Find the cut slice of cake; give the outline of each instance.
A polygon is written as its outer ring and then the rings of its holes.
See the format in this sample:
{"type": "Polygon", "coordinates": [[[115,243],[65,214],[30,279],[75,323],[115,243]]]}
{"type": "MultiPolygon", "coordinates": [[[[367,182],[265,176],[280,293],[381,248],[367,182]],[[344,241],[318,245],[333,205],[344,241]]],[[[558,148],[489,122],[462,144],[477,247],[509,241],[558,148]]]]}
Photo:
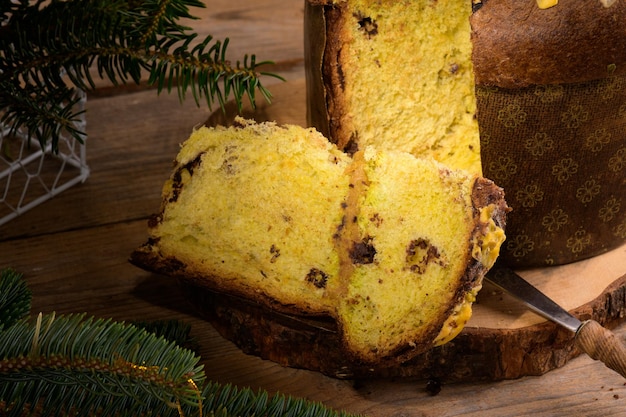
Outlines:
{"type": "Polygon", "coordinates": [[[333,318],[340,334],[340,349],[357,362],[377,364],[406,360],[454,337],[470,316],[469,308],[487,270],[493,265],[504,237],[503,228],[507,209],[502,190],[491,182],[467,171],[450,169],[430,158],[418,159],[408,153],[367,148],[348,157],[314,129],[238,120],[233,128],[198,128],[182,146],[171,179],[164,186],[161,212],[150,221],[148,242],[132,254],[132,262],[146,269],[178,277],[205,288],[250,300],[280,314],[333,318]]]}
{"type": "Polygon", "coordinates": [[[333,308],[334,300],[324,294],[337,285],[339,259],[333,237],[342,221],[342,206],[346,201],[349,179],[344,173],[352,161],[317,132],[292,126],[280,127],[270,123],[258,124],[238,119],[239,128],[197,129],[185,143],[176,159],[176,168],[164,187],[161,213],[150,223],[152,244],[147,246],[154,254],[186,277],[217,290],[237,294],[268,305],[278,304],[283,309],[295,308],[301,312],[318,314],[327,313],[333,308]]]}
{"type": "Polygon", "coordinates": [[[479,133],[476,118],[476,104],[471,56],[472,52],[470,21],[472,6],[471,1],[441,1],[423,0],[407,1],[385,0],[306,0],[305,33],[307,84],[307,121],[349,153],[375,144],[376,148],[405,151],[420,156],[429,155],[449,166],[481,174],[479,133]]]}
{"type": "Polygon", "coordinates": [[[429,158],[416,158],[410,154],[397,151],[380,151],[368,146],[362,155],[364,175],[368,182],[358,201],[355,220],[361,239],[351,251],[353,261],[347,292],[340,300],[338,314],[349,347],[357,350],[360,356],[374,362],[377,357],[410,355],[428,350],[436,343],[445,343],[458,334],[472,313],[460,308],[473,300],[482,283],[482,273],[494,263],[504,234],[491,217],[495,214],[501,217],[502,203],[493,184],[461,170],[452,170],[429,158]],[[485,192],[492,193],[490,202],[484,202],[485,192]],[[355,256],[357,252],[367,256],[355,256]]]}

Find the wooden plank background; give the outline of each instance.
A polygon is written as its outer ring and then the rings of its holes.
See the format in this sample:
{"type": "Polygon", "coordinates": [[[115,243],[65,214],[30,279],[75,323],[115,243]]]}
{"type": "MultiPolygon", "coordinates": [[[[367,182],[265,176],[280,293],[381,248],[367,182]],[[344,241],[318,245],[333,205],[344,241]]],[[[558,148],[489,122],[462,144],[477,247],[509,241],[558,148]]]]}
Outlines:
{"type": "MultiPolygon", "coordinates": [[[[65,313],[80,312],[122,320],[182,319],[191,323],[193,334],[200,343],[202,359],[208,377],[216,381],[289,394],[321,402],[333,408],[380,417],[433,416],[596,416],[623,415],[626,390],[624,379],[587,357],[578,357],[564,367],[540,377],[526,377],[512,381],[446,384],[437,396],[428,395],[425,380],[340,381],[312,372],[287,368],[244,354],[219,336],[207,323],[195,316],[172,280],[143,271],[127,263],[128,254],[145,240],[147,217],[158,209],[161,186],[169,174],[178,147],[194,126],[205,121],[211,112],[204,107],[197,108],[190,100],[180,105],[175,94],[158,96],[152,89],[112,88],[103,82],[98,91],[89,94],[87,115],[89,179],[0,228],[0,268],[11,266],[23,273],[33,292],[33,311],[65,313]]],[[[231,36],[230,57],[238,57],[253,51],[261,58],[277,60],[276,69],[290,81],[303,77],[302,17],[304,4],[302,0],[216,0],[207,2],[207,9],[198,12],[202,19],[189,23],[201,33],[211,33],[217,37],[231,36]]],[[[626,335],[626,326],[616,329],[621,336],[626,335]]]]}

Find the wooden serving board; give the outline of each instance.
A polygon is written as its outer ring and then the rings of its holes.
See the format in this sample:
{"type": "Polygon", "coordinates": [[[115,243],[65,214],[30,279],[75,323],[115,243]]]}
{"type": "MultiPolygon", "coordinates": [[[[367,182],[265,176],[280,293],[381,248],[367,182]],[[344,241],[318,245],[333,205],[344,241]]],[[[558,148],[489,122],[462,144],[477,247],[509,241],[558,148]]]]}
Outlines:
{"type": "MultiPolygon", "coordinates": [[[[477,300],[472,318],[458,337],[446,345],[436,348],[412,361],[400,370],[389,375],[435,377],[448,381],[491,380],[511,379],[529,375],[539,375],[562,366],[580,353],[574,346],[572,333],[542,318],[528,309],[521,303],[485,282],[477,300]]],[[[613,250],[581,262],[547,268],[536,268],[517,272],[563,307],[581,319],[593,319],[612,329],[626,318],[626,244],[613,250]]],[[[306,90],[304,78],[272,87],[272,104],[260,100],[255,108],[245,105],[241,116],[259,121],[275,121],[280,124],[293,124],[306,126],[306,90]]],[[[229,125],[238,113],[234,103],[227,103],[226,112],[218,111],[213,113],[206,122],[207,126],[219,125],[229,125]]]]}

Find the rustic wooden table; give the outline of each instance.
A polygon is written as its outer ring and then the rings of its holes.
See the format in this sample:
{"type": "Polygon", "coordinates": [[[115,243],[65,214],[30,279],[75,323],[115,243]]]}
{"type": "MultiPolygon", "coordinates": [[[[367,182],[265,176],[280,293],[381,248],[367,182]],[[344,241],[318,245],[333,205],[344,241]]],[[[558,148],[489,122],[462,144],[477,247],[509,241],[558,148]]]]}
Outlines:
{"type": "MultiPolygon", "coordinates": [[[[541,376],[496,382],[464,382],[445,384],[438,395],[432,396],[425,390],[425,380],[337,381],[314,372],[286,368],[242,353],[216,333],[209,324],[194,315],[181,295],[176,283],[165,277],[154,275],[132,266],[128,261],[129,253],[145,241],[147,218],[159,208],[161,185],[167,177],[180,142],[186,139],[192,128],[206,120],[211,112],[188,101],[180,104],[175,94],[157,96],[153,89],[115,88],[104,85],[89,95],[87,104],[88,158],[91,174],[88,180],[0,227],[0,268],[11,267],[23,273],[33,292],[33,311],[64,313],[79,312],[122,320],[180,319],[191,323],[193,335],[199,342],[207,376],[215,381],[279,392],[323,402],[330,407],[371,416],[589,416],[626,415],[626,380],[585,356],[574,358],[563,367],[541,376]]],[[[202,19],[190,23],[202,34],[210,33],[219,38],[230,36],[230,58],[236,59],[254,51],[260,59],[272,59],[278,63],[274,69],[291,81],[304,77],[302,20],[304,0],[211,0],[206,10],[193,11],[202,19]]],[[[615,329],[620,336],[626,335],[626,325],[615,329]]]]}

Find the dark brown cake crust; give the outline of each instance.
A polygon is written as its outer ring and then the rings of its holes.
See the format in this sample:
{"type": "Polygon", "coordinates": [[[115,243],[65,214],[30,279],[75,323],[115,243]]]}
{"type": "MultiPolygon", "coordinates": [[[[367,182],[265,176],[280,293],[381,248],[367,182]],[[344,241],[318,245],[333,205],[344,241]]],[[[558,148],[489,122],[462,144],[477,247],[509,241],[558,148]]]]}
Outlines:
{"type": "Polygon", "coordinates": [[[626,2],[617,1],[610,7],[604,7],[599,0],[560,0],[557,6],[545,10],[539,9],[535,1],[501,0],[483,0],[471,18],[474,68],[477,85],[495,85],[506,88],[516,88],[534,85],[584,82],[612,75],[626,74],[626,37],[623,32],[626,19],[626,2]]]}
{"type": "Polygon", "coordinates": [[[344,91],[345,85],[342,70],[342,61],[341,56],[343,45],[346,39],[343,31],[347,14],[345,4],[326,5],[325,1],[306,0],[305,5],[305,20],[304,24],[305,38],[305,66],[307,73],[307,120],[310,126],[314,126],[326,137],[335,142],[338,148],[349,154],[353,154],[358,150],[357,139],[350,137],[350,130],[343,121],[349,111],[345,108],[344,91]]]}

